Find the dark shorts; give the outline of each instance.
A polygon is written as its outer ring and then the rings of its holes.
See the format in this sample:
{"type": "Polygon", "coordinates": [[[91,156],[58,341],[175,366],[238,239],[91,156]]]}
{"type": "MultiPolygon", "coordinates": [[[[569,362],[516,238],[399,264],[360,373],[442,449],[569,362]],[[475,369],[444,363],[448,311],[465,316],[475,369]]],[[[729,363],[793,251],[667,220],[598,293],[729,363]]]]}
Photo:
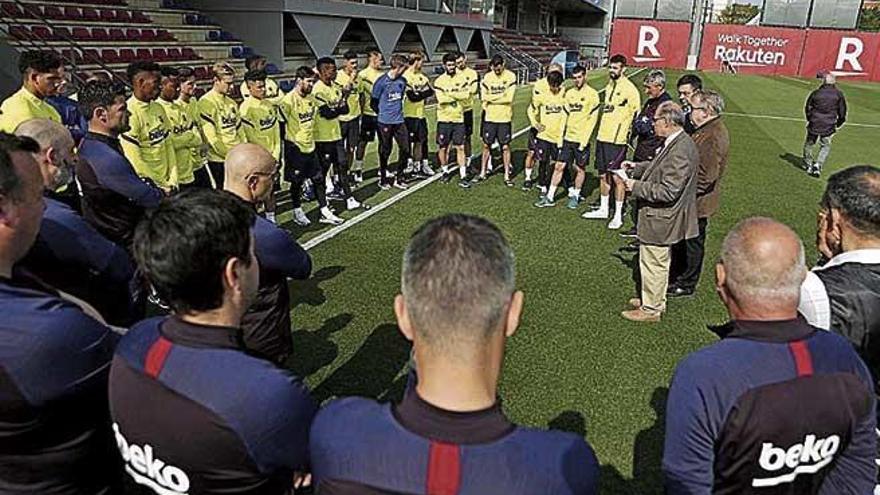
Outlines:
{"type": "Polygon", "coordinates": [[[575,166],[581,169],[584,169],[589,160],[590,150],[589,145],[585,147],[583,151],[580,150],[580,144],[569,141],[565,141],[559,155],[559,161],[564,162],[568,166],[575,166]]]}
{"type": "Polygon", "coordinates": [[[465,134],[469,139],[473,135],[473,131],[474,115],[473,110],[468,110],[464,112],[464,130],[465,134]]]}
{"type": "Polygon", "coordinates": [[[442,148],[446,147],[451,143],[456,146],[460,146],[464,144],[465,140],[465,124],[461,123],[457,123],[439,122],[437,125],[437,133],[436,138],[438,146],[442,148]]]}
{"type": "Polygon", "coordinates": [[[285,162],[284,177],[286,181],[293,182],[295,179],[304,180],[315,176],[320,168],[315,149],[309,153],[303,153],[296,144],[285,140],[284,144],[285,162]]]}
{"type": "Polygon", "coordinates": [[[374,141],[377,135],[378,123],[377,116],[365,115],[360,116],[360,142],[367,143],[374,141]]]}
{"type": "Polygon", "coordinates": [[[490,146],[496,141],[502,146],[510,144],[512,137],[511,123],[502,123],[484,122],[482,126],[482,140],[486,145],[490,146]]]}
{"type": "Polygon", "coordinates": [[[528,136],[528,150],[534,152],[536,151],[537,147],[537,140],[538,130],[534,128],[530,128],[528,136]]]}
{"type": "Polygon", "coordinates": [[[346,151],[342,140],[330,142],[317,142],[315,153],[317,156],[318,162],[323,170],[326,171],[332,166],[337,166],[337,170],[346,166],[346,151]]]}
{"type": "Polygon", "coordinates": [[[360,117],[359,117],[347,122],[340,121],[340,127],[342,138],[347,148],[351,149],[358,144],[360,133],[360,117]]]}
{"type": "Polygon", "coordinates": [[[599,173],[604,173],[621,168],[619,164],[626,159],[626,145],[601,142],[597,141],[596,145],[595,162],[596,168],[599,173]]]}
{"type": "Polygon", "coordinates": [[[559,147],[554,143],[546,141],[540,139],[536,139],[535,158],[538,163],[543,163],[547,162],[552,163],[557,161],[559,156],[559,147]]]}
{"type": "Polygon", "coordinates": [[[405,118],[405,123],[409,136],[410,143],[420,142],[426,142],[428,138],[428,133],[427,120],[423,118],[405,118]]]}

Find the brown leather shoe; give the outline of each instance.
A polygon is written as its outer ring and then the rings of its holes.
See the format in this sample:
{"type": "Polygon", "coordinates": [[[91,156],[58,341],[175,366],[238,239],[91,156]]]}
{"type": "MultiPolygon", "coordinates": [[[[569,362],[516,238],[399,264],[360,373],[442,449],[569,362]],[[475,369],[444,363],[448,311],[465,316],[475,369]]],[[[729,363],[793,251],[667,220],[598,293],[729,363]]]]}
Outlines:
{"type": "Polygon", "coordinates": [[[661,313],[657,312],[648,312],[641,309],[633,309],[635,310],[625,311],[620,314],[626,319],[635,322],[648,322],[655,323],[660,321],[661,317],[661,313]]]}
{"type": "Polygon", "coordinates": [[[636,297],[637,298],[633,298],[629,299],[628,303],[630,307],[638,309],[639,308],[641,308],[642,304],[641,299],[636,297]]]}

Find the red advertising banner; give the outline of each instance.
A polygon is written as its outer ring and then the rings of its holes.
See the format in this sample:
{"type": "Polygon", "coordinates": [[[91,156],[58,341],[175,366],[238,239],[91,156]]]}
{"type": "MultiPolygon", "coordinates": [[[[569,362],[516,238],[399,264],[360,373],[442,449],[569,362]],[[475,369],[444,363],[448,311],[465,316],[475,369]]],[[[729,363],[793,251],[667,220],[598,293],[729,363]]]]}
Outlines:
{"type": "Polygon", "coordinates": [[[691,26],[689,22],[675,22],[625,19],[617,18],[613,22],[610,50],[611,55],[621,53],[626,56],[632,65],[672,68],[686,68],[691,26]]]}
{"type": "Polygon", "coordinates": [[[726,61],[739,72],[774,75],[797,75],[804,44],[805,30],[736,25],[707,24],[704,30],[699,62],[699,70],[718,71],[726,61]]]}
{"type": "Polygon", "coordinates": [[[871,80],[880,81],[880,66],[878,66],[878,57],[880,57],[880,34],[854,31],[810,30],[806,36],[806,41],[799,74],[804,77],[815,77],[819,72],[830,71],[842,80],[857,80],[864,81],[871,80]]]}

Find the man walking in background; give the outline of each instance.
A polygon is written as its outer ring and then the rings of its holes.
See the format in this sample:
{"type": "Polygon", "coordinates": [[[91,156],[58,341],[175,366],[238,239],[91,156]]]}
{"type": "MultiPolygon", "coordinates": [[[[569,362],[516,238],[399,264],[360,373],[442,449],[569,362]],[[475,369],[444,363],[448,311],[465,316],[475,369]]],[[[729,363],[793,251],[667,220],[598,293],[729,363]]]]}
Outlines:
{"type": "Polygon", "coordinates": [[[605,98],[597,138],[595,163],[599,173],[600,187],[600,205],[598,209],[584,213],[582,218],[593,219],[607,219],[610,213],[610,196],[613,184],[615,197],[615,206],[614,217],[608,225],[608,229],[619,229],[622,225],[623,206],[626,192],[623,184],[613,178],[614,172],[626,158],[630,132],[634,116],[639,111],[641,98],[637,88],[624,74],[627,61],[623,55],[618,54],[611,57],[609,65],[609,82],[605,89],[605,98]]]}
{"type": "Polygon", "coordinates": [[[726,170],[728,161],[730,142],[728,130],[722,119],[724,101],[720,94],[711,90],[693,92],[689,100],[693,103],[691,118],[695,127],[692,137],[699,153],[699,165],[697,175],[697,189],[696,196],[699,234],[695,237],[683,240],[673,246],[670,285],[667,291],[668,297],[679,297],[692,295],[695,291],[701,275],[705,250],[706,234],[709,220],[719,209],[721,190],[721,180],[726,170]]]}
{"type": "Polygon", "coordinates": [[[831,150],[832,137],[841,126],[846,122],[847,110],[846,100],[842,92],[837,88],[835,75],[828,72],[822,74],[823,84],[809,95],[805,107],[805,111],[807,122],[807,133],[803,153],[803,158],[807,173],[814,177],[820,177],[823,166],[831,150]],[[818,154],[814,155],[814,147],[818,141],[819,147],[818,154]]]}

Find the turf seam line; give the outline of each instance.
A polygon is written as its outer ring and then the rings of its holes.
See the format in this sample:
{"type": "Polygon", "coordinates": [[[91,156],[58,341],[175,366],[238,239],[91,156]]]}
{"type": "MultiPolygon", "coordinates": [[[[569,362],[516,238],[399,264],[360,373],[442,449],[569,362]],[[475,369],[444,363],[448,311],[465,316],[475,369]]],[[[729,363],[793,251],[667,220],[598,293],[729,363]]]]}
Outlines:
{"type": "MultiPolygon", "coordinates": [[[[731,116],[774,120],[807,123],[806,119],[802,118],[779,116],[756,114],[752,114],[733,112],[723,112],[721,116],[731,116]]],[[[843,126],[870,128],[880,128],[880,125],[874,124],[854,123],[846,122],[843,126]]]]}
{"type": "MultiPolygon", "coordinates": [[[[424,188],[440,179],[444,174],[438,173],[433,176],[391,197],[341,224],[330,229],[303,243],[302,246],[307,251],[329,240],[334,238],[343,232],[391,206],[412,194],[424,188]]],[[[512,134],[512,140],[517,138],[529,131],[530,125],[512,134]]],[[[643,67],[628,75],[628,77],[632,77],[644,71],[648,67],[643,67]]],[[[477,158],[482,156],[482,151],[472,155],[471,159],[477,158]]],[[[497,143],[494,143],[493,148],[497,148],[497,143]]],[[[599,93],[604,93],[604,87],[599,93]]]]}

